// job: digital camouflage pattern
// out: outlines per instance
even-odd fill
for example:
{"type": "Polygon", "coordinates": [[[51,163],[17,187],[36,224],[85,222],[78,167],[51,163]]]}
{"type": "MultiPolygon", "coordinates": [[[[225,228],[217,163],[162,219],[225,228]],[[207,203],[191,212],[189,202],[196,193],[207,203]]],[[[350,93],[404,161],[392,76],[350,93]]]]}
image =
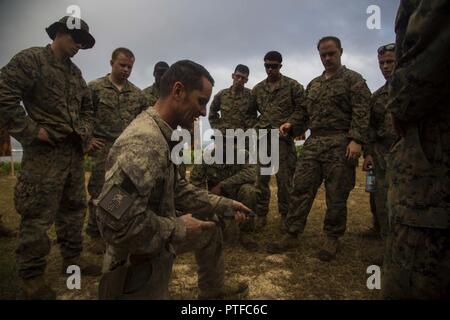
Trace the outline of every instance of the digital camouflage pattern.
{"type": "MultiPolygon", "coordinates": [[[[158,259],[163,259],[166,273],[171,274],[171,261],[177,247],[183,247],[186,233],[184,225],[177,216],[176,210],[204,216],[221,215],[232,207],[232,200],[210,194],[206,191],[195,187],[179,177],[177,170],[170,158],[172,128],[162,120],[153,108],[149,108],[134,120],[117,140],[111,149],[106,168],[105,183],[97,206],[97,221],[102,236],[109,246],[109,254],[105,259],[104,271],[112,271],[117,265],[117,261],[132,255],[151,255],[161,257],[150,261],[154,266],[158,259]],[[119,255],[123,257],[111,257],[111,252],[119,255]]],[[[215,241],[210,247],[209,254],[202,254],[195,247],[198,265],[199,287],[203,291],[207,288],[221,288],[223,284],[223,256],[221,248],[221,232],[216,230],[211,239],[215,241]]],[[[163,288],[160,292],[167,291],[169,277],[162,277],[153,287],[163,288]]],[[[140,286],[149,284],[156,279],[152,277],[146,282],[140,286]]],[[[141,292],[142,297],[151,297],[151,293],[141,292]]]]}
{"type": "Polygon", "coordinates": [[[89,208],[89,216],[88,225],[86,231],[91,237],[98,237],[100,236],[96,222],[93,202],[100,194],[104,181],[106,159],[112,144],[137,115],[143,111],[147,106],[146,100],[141,90],[128,80],[123,88],[120,92],[113,83],[109,79],[109,74],[98,79],[91,81],[88,85],[91,92],[94,112],[94,128],[93,133],[94,137],[104,139],[106,142],[104,147],[91,153],[92,171],[88,186],[88,191],[90,195],[89,208]]]}
{"type": "Polygon", "coordinates": [[[156,84],[154,84],[142,90],[143,93],[146,99],[146,102],[147,106],[154,106],[156,102],[159,98],[159,91],[156,86],[156,84]]]}
{"type": "Polygon", "coordinates": [[[0,109],[2,116],[0,127],[6,127],[10,134],[24,146],[31,144],[37,138],[39,127],[45,128],[53,142],[59,143],[65,140],[72,132],[84,142],[89,139],[92,133],[92,103],[89,91],[80,71],[69,59],[67,63],[56,61],[49,44],[46,48],[35,47],[21,51],[2,69],[0,77],[0,109]],[[19,102],[23,102],[27,115],[19,102]]]}
{"type": "Polygon", "coordinates": [[[326,79],[324,74],[312,80],[308,85],[303,102],[289,120],[293,127],[293,131],[304,132],[307,128],[311,128],[311,135],[305,142],[295,170],[294,183],[286,224],[288,230],[292,233],[302,233],[304,229],[309,213],[318,189],[323,181],[325,185],[327,209],[324,224],[324,231],[328,237],[336,238],[342,236],[346,230],[347,210],[347,199],[355,184],[355,171],[356,161],[347,159],[345,155],[347,146],[351,139],[361,142],[366,141],[369,118],[369,106],[370,92],[362,76],[344,66],[331,78],[326,79]]]}
{"type": "Polygon", "coordinates": [[[21,218],[19,244],[16,252],[19,274],[23,278],[31,278],[44,274],[46,263],[45,257],[50,252],[50,241],[46,233],[55,222],[57,238],[63,258],[75,258],[82,252],[82,238],[81,234],[86,204],[82,145],[90,139],[93,125],[93,111],[90,93],[79,69],[69,60],[63,62],[56,60],[49,45],[44,48],[34,47],[18,53],[2,70],[0,77],[0,110],[3,122],[0,127],[6,125],[10,134],[18,140],[23,146],[22,170],[19,174],[15,190],[15,207],[21,218]],[[37,139],[40,126],[46,130],[55,146],[37,139]],[[25,110],[19,105],[22,100],[25,110]]]}
{"type": "MultiPolygon", "coordinates": [[[[194,164],[190,177],[190,182],[197,187],[210,190],[220,183],[221,194],[226,197],[239,201],[254,211],[258,200],[259,191],[256,187],[257,165],[247,164],[209,164],[203,163],[201,164],[194,164]]],[[[254,220],[248,220],[240,225],[241,232],[251,231],[254,227],[254,220]]]]}
{"type": "MultiPolygon", "coordinates": [[[[277,129],[290,118],[291,115],[299,108],[303,98],[304,90],[302,85],[296,81],[281,74],[281,79],[274,88],[270,88],[266,80],[261,81],[252,90],[253,99],[256,109],[261,113],[254,128],[269,129],[277,129]]],[[[291,137],[288,138],[280,137],[279,144],[279,158],[280,160],[278,173],[276,174],[277,184],[278,208],[279,213],[283,217],[287,215],[289,203],[289,196],[292,186],[292,179],[295,168],[296,156],[295,144],[291,137]]],[[[270,187],[269,189],[270,176],[259,175],[257,185],[261,192],[256,212],[260,216],[267,216],[270,199],[270,187]]]]}
{"type": "Polygon", "coordinates": [[[257,111],[253,102],[252,101],[252,97],[251,90],[245,87],[241,93],[233,94],[231,86],[230,88],[222,90],[216,94],[210,107],[209,116],[209,120],[211,128],[219,130],[224,134],[226,133],[225,129],[241,129],[246,130],[253,127],[256,123],[257,119],[257,111]]]}
{"type": "Polygon", "coordinates": [[[340,70],[333,76],[327,80],[324,74],[312,80],[308,85],[304,97],[303,102],[293,115],[286,121],[294,125],[294,129],[299,133],[303,133],[309,128],[312,132],[326,130],[345,131],[348,138],[356,141],[362,143],[367,141],[367,131],[369,120],[369,107],[370,91],[363,77],[358,73],[342,66],[340,70]]]}
{"type": "Polygon", "coordinates": [[[392,232],[389,236],[385,257],[382,293],[385,298],[404,299],[412,297],[421,299],[450,298],[450,253],[449,249],[450,209],[450,132],[450,113],[448,109],[450,102],[450,61],[447,56],[450,51],[450,21],[448,17],[450,2],[443,0],[403,0],[398,11],[396,21],[396,56],[397,66],[392,80],[388,106],[388,111],[393,113],[399,132],[403,131],[401,140],[393,147],[388,158],[388,178],[389,184],[388,201],[392,232]]]}
{"type": "Polygon", "coordinates": [[[376,190],[373,195],[375,204],[374,220],[379,228],[382,237],[386,238],[389,226],[387,207],[387,193],[388,187],[386,179],[386,158],[391,147],[397,139],[397,135],[394,129],[391,115],[386,109],[388,101],[388,92],[389,84],[387,83],[373,93],[370,105],[370,114],[368,140],[368,144],[364,146],[365,155],[371,155],[374,162],[376,182],[376,190]]]}

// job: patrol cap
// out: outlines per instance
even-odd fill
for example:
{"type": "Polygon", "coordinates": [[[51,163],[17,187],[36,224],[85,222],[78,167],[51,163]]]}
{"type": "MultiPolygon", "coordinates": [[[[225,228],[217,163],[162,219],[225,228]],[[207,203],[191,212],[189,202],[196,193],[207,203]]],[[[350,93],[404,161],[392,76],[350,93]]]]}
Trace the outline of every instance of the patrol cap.
{"type": "Polygon", "coordinates": [[[53,23],[45,29],[50,38],[54,40],[58,31],[60,27],[63,27],[66,32],[70,34],[74,39],[78,43],[82,44],[82,49],[88,49],[93,47],[95,43],[95,39],[89,32],[89,26],[84,20],[80,19],[80,28],[70,29],[67,24],[69,18],[78,19],[75,17],[65,16],[58,21],[53,23]]]}

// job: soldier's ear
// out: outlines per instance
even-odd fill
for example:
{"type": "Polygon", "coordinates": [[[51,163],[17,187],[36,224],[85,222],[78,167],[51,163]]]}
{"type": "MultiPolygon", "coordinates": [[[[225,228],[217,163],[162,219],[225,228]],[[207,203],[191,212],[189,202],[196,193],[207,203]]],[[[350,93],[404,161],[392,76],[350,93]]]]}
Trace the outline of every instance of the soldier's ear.
{"type": "Polygon", "coordinates": [[[183,84],[179,81],[175,82],[172,88],[172,94],[175,99],[181,99],[185,91],[185,88],[183,84]]]}
{"type": "Polygon", "coordinates": [[[112,67],[114,63],[114,60],[111,59],[110,62],[110,66],[112,67]]]}

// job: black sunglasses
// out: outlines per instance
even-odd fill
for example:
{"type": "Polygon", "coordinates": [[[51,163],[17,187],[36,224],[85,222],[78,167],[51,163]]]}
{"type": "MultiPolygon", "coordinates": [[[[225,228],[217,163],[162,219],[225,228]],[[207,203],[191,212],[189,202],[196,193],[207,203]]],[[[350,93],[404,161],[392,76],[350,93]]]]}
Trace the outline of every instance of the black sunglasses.
{"type": "Polygon", "coordinates": [[[384,45],[378,48],[377,52],[379,53],[377,54],[382,54],[387,51],[395,51],[396,45],[393,43],[385,45],[384,45]]]}
{"type": "Polygon", "coordinates": [[[280,64],[274,64],[264,63],[265,68],[268,69],[275,69],[279,68],[280,64]]]}

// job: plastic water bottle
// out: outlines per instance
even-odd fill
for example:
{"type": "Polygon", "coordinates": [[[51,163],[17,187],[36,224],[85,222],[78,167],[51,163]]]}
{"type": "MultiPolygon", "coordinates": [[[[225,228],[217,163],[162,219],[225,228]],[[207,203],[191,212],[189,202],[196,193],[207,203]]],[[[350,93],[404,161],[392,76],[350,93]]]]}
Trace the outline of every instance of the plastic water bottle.
{"type": "Polygon", "coordinates": [[[375,171],[373,167],[369,165],[369,169],[366,174],[366,178],[365,191],[369,193],[372,193],[376,191],[376,184],[375,171]]]}

